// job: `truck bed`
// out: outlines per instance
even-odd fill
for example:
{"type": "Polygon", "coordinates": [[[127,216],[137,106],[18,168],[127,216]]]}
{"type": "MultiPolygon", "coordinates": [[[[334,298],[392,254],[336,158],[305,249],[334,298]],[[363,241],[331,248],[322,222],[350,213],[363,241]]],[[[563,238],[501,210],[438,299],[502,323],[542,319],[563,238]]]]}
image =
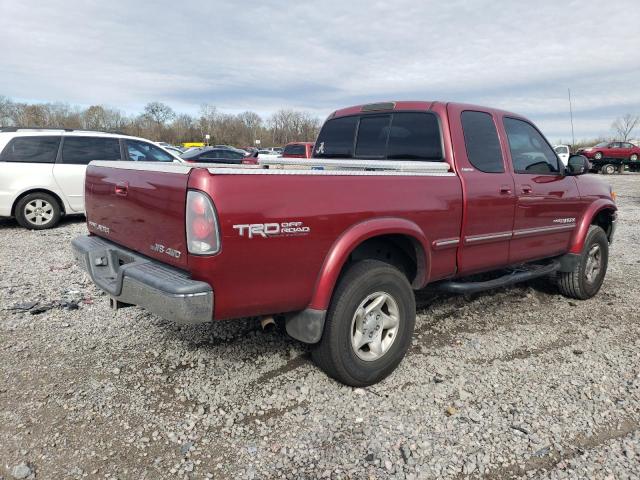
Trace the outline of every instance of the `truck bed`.
{"type": "MultiPolygon", "coordinates": [[[[308,305],[326,255],[335,241],[358,224],[390,217],[408,220],[422,231],[425,250],[429,252],[431,240],[458,237],[462,214],[462,193],[459,178],[449,170],[449,164],[437,162],[385,162],[384,168],[372,169],[371,162],[355,160],[343,161],[311,159],[307,161],[281,159],[262,165],[222,166],[218,164],[170,165],[130,162],[92,162],[87,171],[87,219],[90,232],[142,254],[187,271],[192,278],[212,284],[216,297],[214,317],[219,319],[305,309],[308,305]],[[214,257],[191,255],[186,253],[185,209],[187,189],[206,191],[212,199],[219,218],[221,249],[214,257]],[[240,235],[239,225],[290,224],[295,223],[308,228],[306,232],[285,233],[270,237],[240,235]],[[116,185],[128,183],[128,194],[124,196],[115,194],[116,185]]],[[[433,280],[454,274],[456,248],[441,250],[429,265],[428,278],[433,280]]]]}

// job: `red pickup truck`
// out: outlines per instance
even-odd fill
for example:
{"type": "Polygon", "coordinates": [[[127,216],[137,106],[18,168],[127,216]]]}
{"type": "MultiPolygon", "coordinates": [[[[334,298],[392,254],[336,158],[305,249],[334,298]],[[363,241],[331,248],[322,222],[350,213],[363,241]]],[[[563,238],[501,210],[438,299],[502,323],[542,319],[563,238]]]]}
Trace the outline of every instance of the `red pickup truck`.
{"type": "Polygon", "coordinates": [[[540,131],[522,116],[490,108],[443,102],[390,102],[351,107],[333,112],[323,126],[315,144],[313,158],[263,160],[261,165],[164,165],[135,162],[91,162],[86,175],[86,206],[89,235],[73,239],[75,256],[97,285],[109,294],[112,306],[139,305],[163,317],[189,323],[254,316],[282,315],[289,335],[312,345],[312,358],[330,376],[348,385],[363,386],[377,382],[394,370],[409,347],[415,320],[414,291],[430,285],[448,292],[469,293],[554,274],[561,294],[583,300],[595,296],[603,282],[616,223],[615,194],[600,179],[585,174],[590,166],[584,157],[572,156],[566,169],[540,131]]]}

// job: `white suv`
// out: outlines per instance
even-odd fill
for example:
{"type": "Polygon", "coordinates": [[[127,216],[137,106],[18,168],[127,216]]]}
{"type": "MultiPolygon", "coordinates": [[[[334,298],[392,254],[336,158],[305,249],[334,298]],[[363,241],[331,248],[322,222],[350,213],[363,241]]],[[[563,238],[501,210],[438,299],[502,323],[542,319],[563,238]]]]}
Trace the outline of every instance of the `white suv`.
{"type": "Polygon", "coordinates": [[[141,138],[98,132],[75,130],[0,128],[0,217],[15,217],[19,224],[28,229],[44,229],[54,227],[63,215],[84,213],[84,181],[86,166],[91,160],[114,160],[181,162],[178,157],[151,142],[141,138]]]}

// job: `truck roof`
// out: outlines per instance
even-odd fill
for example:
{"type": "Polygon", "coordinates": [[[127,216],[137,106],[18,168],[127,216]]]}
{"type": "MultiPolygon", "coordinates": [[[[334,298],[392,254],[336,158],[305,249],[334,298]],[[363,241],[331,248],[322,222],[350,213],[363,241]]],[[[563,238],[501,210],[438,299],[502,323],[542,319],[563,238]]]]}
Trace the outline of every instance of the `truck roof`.
{"type": "Polygon", "coordinates": [[[464,107],[464,109],[486,111],[486,112],[499,113],[512,117],[523,118],[522,116],[511,112],[489,107],[482,106],[457,102],[427,101],[387,101],[351,106],[337,110],[330,115],[329,118],[334,118],[369,112],[400,111],[433,110],[438,105],[442,107],[453,105],[464,107]]]}

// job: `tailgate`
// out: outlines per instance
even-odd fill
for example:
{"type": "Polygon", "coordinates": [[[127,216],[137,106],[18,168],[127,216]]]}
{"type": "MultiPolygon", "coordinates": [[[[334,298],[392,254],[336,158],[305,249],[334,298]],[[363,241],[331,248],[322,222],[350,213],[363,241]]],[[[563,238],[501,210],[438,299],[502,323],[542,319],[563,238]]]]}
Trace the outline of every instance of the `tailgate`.
{"type": "Polygon", "coordinates": [[[156,259],[179,268],[187,269],[187,255],[185,225],[185,207],[188,177],[191,167],[178,164],[144,163],[138,162],[117,162],[92,162],[87,169],[85,184],[85,198],[88,229],[92,233],[126,247],[136,252],[156,259]]]}

